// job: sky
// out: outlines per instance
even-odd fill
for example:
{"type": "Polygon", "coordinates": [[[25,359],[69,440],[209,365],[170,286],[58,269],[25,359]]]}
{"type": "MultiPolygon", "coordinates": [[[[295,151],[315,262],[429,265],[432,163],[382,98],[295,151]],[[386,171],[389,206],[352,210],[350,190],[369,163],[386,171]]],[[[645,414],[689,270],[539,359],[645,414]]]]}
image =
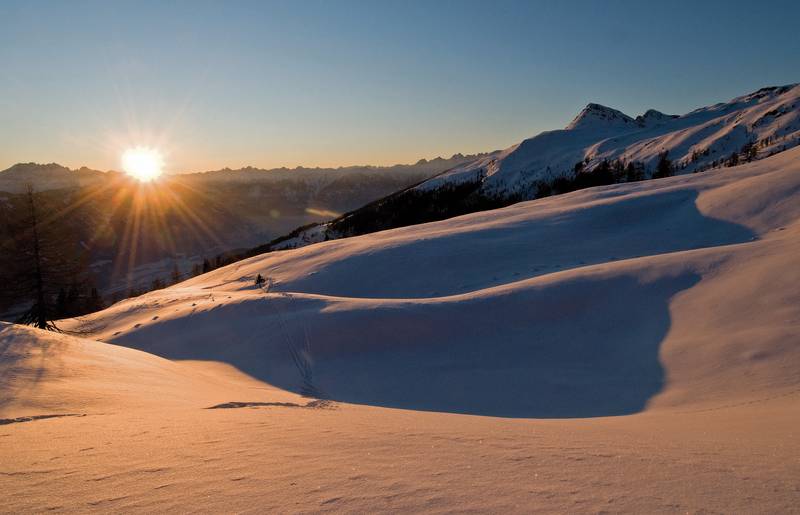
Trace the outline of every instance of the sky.
{"type": "Polygon", "coordinates": [[[589,101],[604,104],[635,116],[649,108],[679,114],[767,86],[800,82],[800,2],[703,1],[450,1],[446,0],[310,1],[67,1],[0,1],[0,170],[19,162],[56,162],[73,168],[120,169],[120,159],[127,147],[157,147],[164,155],[167,172],[205,171],[224,167],[335,166],[358,164],[384,165],[505,148],[542,131],[564,127],[589,101]]]}

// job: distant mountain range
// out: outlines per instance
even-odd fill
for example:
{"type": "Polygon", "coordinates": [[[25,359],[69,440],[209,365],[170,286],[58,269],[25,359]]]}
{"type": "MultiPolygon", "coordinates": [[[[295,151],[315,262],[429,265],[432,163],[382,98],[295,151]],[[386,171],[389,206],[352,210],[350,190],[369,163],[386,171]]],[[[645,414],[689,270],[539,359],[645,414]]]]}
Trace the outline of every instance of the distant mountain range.
{"type": "MultiPolygon", "coordinates": [[[[458,154],[446,159],[421,160],[414,164],[385,167],[361,166],[338,168],[255,169],[224,170],[165,176],[156,188],[139,188],[138,183],[119,172],[104,172],[84,168],[73,170],[57,164],[20,163],[0,173],[0,238],[9,238],[10,222],[24,214],[25,206],[22,194],[31,183],[40,200],[41,217],[74,237],[91,269],[97,285],[104,291],[149,287],[153,279],[165,279],[176,265],[184,275],[203,258],[256,246],[304,225],[329,219],[396,191],[421,182],[445,170],[478,158],[458,154]]],[[[0,268],[8,258],[0,247],[0,268]]]]}
{"type": "Polygon", "coordinates": [[[55,163],[46,164],[30,163],[18,163],[7,169],[0,172],[0,192],[17,193],[23,193],[29,184],[37,191],[42,191],[60,189],[71,189],[89,185],[107,178],[104,172],[83,167],[77,170],[73,170],[55,163]]]}
{"type": "MultiPolygon", "coordinates": [[[[248,167],[236,169],[224,168],[218,170],[171,175],[184,181],[246,183],[287,183],[300,184],[320,190],[338,182],[359,180],[368,182],[376,178],[380,180],[397,180],[407,183],[407,178],[413,180],[421,180],[458,165],[470,162],[486,154],[463,155],[459,153],[447,158],[437,157],[431,160],[421,159],[413,164],[400,164],[389,166],[377,166],[367,165],[340,167],[314,168],[299,167],[291,168],[286,167],[267,169],[248,167]]],[[[84,167],[74,170],[58,164],[18,163],[7,169],[0,172],[0,192],[23,193],[29,184],[37,191],[77,188],[105,180],[111,175],[117,175],[121,172],[113,171],[105,172],[84,167]]]]}

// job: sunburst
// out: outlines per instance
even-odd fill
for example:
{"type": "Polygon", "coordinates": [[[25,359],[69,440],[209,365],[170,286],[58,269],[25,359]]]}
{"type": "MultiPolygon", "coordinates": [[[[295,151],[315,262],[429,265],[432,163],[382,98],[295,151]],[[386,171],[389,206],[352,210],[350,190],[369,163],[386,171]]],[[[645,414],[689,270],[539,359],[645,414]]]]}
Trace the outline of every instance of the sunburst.
{"type": "Polygon", "coordinates": [[[142,182],[150,182],[158,178],[163,172],[164,161],[162,155],[157,149],[139,146],[126,150],[122,156],[122,167],[125,172],[132,177],[142,182]]]}

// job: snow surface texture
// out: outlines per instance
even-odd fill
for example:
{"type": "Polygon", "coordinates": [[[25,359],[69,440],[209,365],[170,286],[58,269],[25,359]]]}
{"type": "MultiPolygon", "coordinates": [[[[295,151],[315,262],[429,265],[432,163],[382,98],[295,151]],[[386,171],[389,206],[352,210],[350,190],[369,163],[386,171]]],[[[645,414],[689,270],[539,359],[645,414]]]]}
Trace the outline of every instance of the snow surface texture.
{"type": "Polygon", "coordinates": [[[800,148],[746,165],[658,180],[594,188],[438,222],[261,255],[116,305],[83,320],[61,321],[62,328],[84,331],[83,339],[6,325],[0,331],[0,486],[6,511],[36,511],[59,507],[77,510],[371,511],[375,510],[565,512],[793,512],[800,503],[797,426],[800,375],[800,148]],[[310,403],[298,394],[325,397],[334,403],[310,403]],[[253,285],[258,273],[268,278],[269,289],[253,285]]]}
{"type": "Polygon", "coordinates": [[[489,194],[511,194],[530,191],[536,182],[570,174],[577,162],[585,162],[588,170],[605,160],[620,160],[642,163],[652,172],[661,153],[665,151],[681,172],[686,173],[709,167],[713,162],[726,159],[734,152],[739,152],[745,144],[769,139],[769,143],[759,149],[759,155],[766,156],[800,144],[800,84],[762,89],[727,102],[701,108],[681,116],[664,114],[652,109],[634,119],[619,111],[597,104],[588,104],[564,130],[547,131],[504,150],[488,154],[431,179],[419,187],[429,189],[448,184],[483,179],[482,192],[489,194]]]}

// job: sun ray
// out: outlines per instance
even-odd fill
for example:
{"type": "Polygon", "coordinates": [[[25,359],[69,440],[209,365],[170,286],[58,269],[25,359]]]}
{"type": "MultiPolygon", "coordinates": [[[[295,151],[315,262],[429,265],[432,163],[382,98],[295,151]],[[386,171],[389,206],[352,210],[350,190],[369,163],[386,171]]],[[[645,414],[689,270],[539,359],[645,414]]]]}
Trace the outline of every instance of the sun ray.
{"type": "MultiPolygon", "coordinates": [[[[222,239],[196,214],[176,192],[170,189],[166,192],[170,196],[177,214],[185,222],[187,226],[200,231],[205,237],[210,238],[216,245],[223,245],[222,239]]],[[[186,187],[190,191],[196,191],[196,190],[186,187]]],[[[195,232],[196,238],[199,233],[195,232]]],[[[202,199],[204,195],[199,195],[202,199]]],[[[205,197],[210,199],[210,195],[205,197]]]]}

